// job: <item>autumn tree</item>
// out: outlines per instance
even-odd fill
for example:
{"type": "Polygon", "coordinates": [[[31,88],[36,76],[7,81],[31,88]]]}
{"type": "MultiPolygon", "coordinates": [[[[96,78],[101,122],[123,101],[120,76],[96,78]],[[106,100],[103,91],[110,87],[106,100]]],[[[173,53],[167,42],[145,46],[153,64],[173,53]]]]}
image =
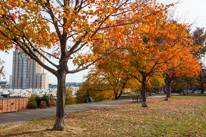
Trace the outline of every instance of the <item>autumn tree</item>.
{"type": "MultiPolygon", "coordinates": [[[[193,32],[192,37],[194,41],[194,46],[196,46],[200,47],[198,51],[198,52],[195,53],[194,56],[198,57],[200,61],[201,66],[203,69],[203,65],[204,61],[201,61],[204,56],[205,56],[206,48],[205,44],[206,38],[206,33],[204,29],[205,28],[195,28],[197,29],[193,32]]],[[[200,73],[199,78],[201,89],[201,93],[204,93],[203,78],[202,73],[200,73]]]]}
{"type": "MultiPolygon", "coordinates": [[[[193,35],[189,35],[188,33],[188,40],[189,38],[191,40],[189,48],[184,46],[184,49],[181,54],[178,54],[178,56],[167,64],[168,68],[165,72],[164,75],[164,77],[166,85],[167,95],[165,100],[169,100],[168,99],[171,95],[171,86],[174,81],[175,83],[175,80],[182,80],[184,79],[186,83],[188,83],[187,80],[192,78],[196,78],[195,76],[199,74],[200,72],[201,67],[200,66],[199,60],[203,55],[203,54],[205,51],[204,42],[206,38],[206,35],[202,32],[204,32],[203,29],[197,28],[193,33],[193,35]]],[[[186,29],[189,33],[190,28],[185,28],[185,31],[186,29]]],[[[201,73],[200,75],[200,80],[201,78],[201,73]]],[[[176,23],[178,22],[173,22],[176,23]]]]}
{"type": "MultiPolygon", "coordinates": [[[[6,1],[2,0],[0,2],[0,40],[1,38],[0,47],[2,49],[8,49],[14,47],[29,56],[44,68],[57,77],[58,84],[57,89],[57,97],[56,120],[52,130],[64,130],[65,126],[64,119],[65,93],[65,85],[66,75],[78,72],[86,69],[97,61],[113,52],[118,47],[116,46],[110,47],[110,48],[105,55],[97,56],[93,56],[92,49],[95,43],[95,39],[104,40],[105,30],[109,28],[115,27],[119,29],[123,29],[134,22],[140,22],[147,14],[129,21],[124,19],[134,14],[138,15],[140,11],[144,11],[144,7],[147,7],[146,0],[136,1],[138,0],[112,0],[108,1],[86,0],[16,0],[18,1],[8,0],[6,1]],[[68,62],[72,62],[76,67],[73,71],[69,65],[68,67],[68,62]],[[40,59],[39,56],[43,57],[47,63],[43,63],[40,59]],[[139,10],[140,6],[142,10],[139,10]]],[[[121,43],[125,43],[124,39],[120,39],[123,34],[121,30],[115,35],[116,39],[116,44],[121,43]]],[[[94,49],[103,49],[107,47],[107,45],[103,44],[98,46],[94,49]]],[[[106,34],[111,36],[112,32],[106,34]]]]}
{"type": "MultiPolygon", "coordinates": [[[[146,88],[147,89],[147,93],[148,91],[150,96],[151,95],[151,91],[154,89],[165,87],[163,86],[165,85],[163,77],[159,76],[154,76],[152,77],[148,80],[146,88]]],[[[130,89],[132,92],[141,93],[142,87],[141,83],[135,79],[134,78],[130,78],[127,83],[127,88],[131,88],[130,89]]]]}
{"type": "Polygon", "coordinates": [[[107,70],[108,71],[103,71],[103,74],[100,76],[102,77],[106,80],[104,81],[107,82],[111,88],[113,92],[115,99],[119,99],[121,96],[123,92],[126,87],[126,85],[129,79],[129,75],[122,70],[111,71],[107,70]]]}
{"type": "Polygon", "coordinates": [[[199,47],[198,51],[193,55],[198,58],[199,58],[203,57],[206,51],[206,47],[205,43],[206,39],[206,33],[204,29],[205,28],[201,28],[197,27],[192,34],[192,38],[194,42],[194,46],[195,46],[199,47]]]}
{"type": "MultiPolygon", "coordinates": [[[[1,58],[0,61],[0,76],[1,76],[5,77],[4,72],[4,65],[3,67],[4,62],[1,58]]],[[[3,45],[3,41],[1,41],[1,36],[0,38],[0,51],[4,51],[5,50],[3,45]]]]}
{"type": "Polygon", "coordinates": [[[166,98],[165,100],[168,101],[168,98],[171,97],[171,88],[173,83],[178,80],[184,78],[185,80],[193,78],[194,80],[195,76],[199,75],[201,68],[197,58],[193,56],[192,52],[193,50],[193,48],[188,49],[185,48],[182,52],[182,53],[177,56],[176,59],[170,61],[168,65],[167,63],[168,69],[162,74],[164,74],[163,76],[165,80],[166,90],[167,93],[166,98]]]}
{"type": "MultiPolygon", "coordinates": [[[[148,91],[153,91],[151,90],[156,89],[161,88],[165,86],[164,78],[161,76],[160,76],[156,75],[158,76],[154,76],[150,78],[147,84],[147,87],[148,91]]],[[[149,95],[151,95],[151,92],[149,92],[149,95]]]]}
{"type": "Polygon", "coordinates": [[[80,89],[78,90],[76,94],[77,98],[77,102],[81,103],[83,102],[87,102],[87,97],[90,96],[92,97],[94,101],[101,101],[106,99],[110,99],[114,98],[114,94],[112,88],[105,77],[104,76],[104,72],[102,72],[95,68],[94,68],[90,70],[87,76],[85,76],[85,80],[81,85],[80,89]]]}
{"type": "Polygon", "coordinates": [[[0,78],[1,76],[5,77],[4,72],[4,65],[3,67],[4,61],[0,59],[0,78]]]}
{"type": "Polygon", "coordinates": [[[97,70],[102,72],[102,76],[100,77],[104,78],[106,82],[110,85],[113,91],[115,98],[115,99],[119,99],[121,96],[123,92],[123,91],[126,87],[128,81],[130,77],[128,74],[123,71],[121,64],[122,66],[121,59],[122,61],[124,57],[121,53],[123,49],[121,49],[115,52],[107,58],[105,58],[97,63],[96,62],[96,66],[97,70]]]}
{"type": "MultiPolygon", "coordinates": [[[[126,37],[128,44],[125,49],[126,59],[125,57],[124,66],[125,72],[131,75],[130,76],[134,78],[140,82],[142,86],[142,91],[141,93],[143,97],[143,101],[142,106],[147,108],[146,97],[146,91],[147,83],[152,76],[161,76],[164,70],[168,69],[167,65],[170,61],[175,59],[178,55],[182,54],[181,50],[182,51],[188,48],[190,44],[191,40],[189,37],[190,35],[187,31],[187,24],[176,24],[166,18],[168,8],[172,5],[162,6],[158,8],[153,8],[149,7],[148,10],[150,11],[158,9],[158,13],[152,16],[149,16],[150,19],[146,19],[144,23],[132,27],[127,31],[128,35],[126,37]]],[[[149,12],[146,9],[145,12],[149,12]]]]}
{"type": "Polygon", "coordinates": [[[127,85],[127,87],[131,89],[130,90],[131,92],[140,93],[141,91],[141,87],[142,89],[141,85],[142,84],[138,82],[140,81],[138,81],[132,77],[128,80],[127,85]]]}

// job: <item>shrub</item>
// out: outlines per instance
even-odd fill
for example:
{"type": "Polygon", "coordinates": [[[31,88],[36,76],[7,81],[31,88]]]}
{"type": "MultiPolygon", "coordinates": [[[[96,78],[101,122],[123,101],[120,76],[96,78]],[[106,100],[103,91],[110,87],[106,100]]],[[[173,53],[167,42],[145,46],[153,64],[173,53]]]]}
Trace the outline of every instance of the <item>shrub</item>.
{"type": "Polygon", "coordinates": [[[81,89],[77,91],[76,95],[77,103],[83,103],[87,101],[87,97],[86,90],[81,90],[81,89]]]}
{"type": "Polygon", "coordinates": [[[76,103],[75,102],[74,97],[72,95],[72,90],[71,89],[67,91],[66,90],[66,95],[65,104],[67,105],[76,103]]]}
{"type": "Polygon", "coordinates": [[[56,100],[50,100],[49,103],[49,107],[57,106],[56,105],[56,100]]]}
{"type": "Polygon", "coordinates": [[[41,97],[37,96],[36,96],[35,100],[37,104],[38,107],[40,107],[41,97]]]}
{"type": "Polygon", "coordinates": [[[47,104],[45,100],[44,102],[43,99],[40,104],[40,108],[47,108],[47,104]]]}
{"type": "Polygon", "coordinates": [[[45,95],[43,95],[40,100],[43,101],[45,101],[48,107],[49,105],[49,96],[45,95]]]}
{"type": "Polygon", "coordinates": [[[31,95],[28,100],[31,102],[36,101],[36,96],[32,95],[31,95]]]}
{"type": "Polygon", "coordinates": [[[28,110],[29,109],[33,109],[38,108],[36,101],[29,101],[27,105],[28,110]]]}

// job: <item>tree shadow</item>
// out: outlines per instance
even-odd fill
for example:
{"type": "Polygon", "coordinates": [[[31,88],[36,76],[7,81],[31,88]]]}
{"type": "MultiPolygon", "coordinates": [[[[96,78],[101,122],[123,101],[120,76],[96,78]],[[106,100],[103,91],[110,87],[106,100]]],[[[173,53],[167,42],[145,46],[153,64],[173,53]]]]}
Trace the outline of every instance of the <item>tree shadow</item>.
{"type": "Polygon", "coordinates": [[[10,137],[15,136],[26,135],[36,133],[40,133],[46,131],[52,131],[52,129],[43,129],[45,130],[32,131],[25,132],[21,133],[10,134],[3,136],[0,137],[10,137]]]}

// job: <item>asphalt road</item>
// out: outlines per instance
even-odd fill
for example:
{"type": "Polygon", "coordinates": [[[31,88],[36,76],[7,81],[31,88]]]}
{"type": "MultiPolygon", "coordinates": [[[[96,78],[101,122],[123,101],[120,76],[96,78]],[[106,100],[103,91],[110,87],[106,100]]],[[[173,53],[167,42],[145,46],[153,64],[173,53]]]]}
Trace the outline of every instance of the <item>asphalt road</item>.
{"type": "MultiPolygon", "coordinates": [[[[46,108],[48,109],[43,109],[31,110],[19,112],[4,113],[0,114],[0,126],[3,125],[4,125],[17,122],[28,121],[34,119],[50,117],[54,117],[56,113],[56,108],[46,108]]],[[[120,100],[106,101],[91,103],[79,104],[68,106],[65,107],[65,113],[78,112],[83,111],[92,110],[105,107],[109,107],[109,106],[125,104],[132,103],[132,100],[130,99],[123,99],[125,100],[120,100]]],[[[148,97],[148,99],[159,98],[165,97],[163,96],[151,96],[153,97],[148,97]]]]}

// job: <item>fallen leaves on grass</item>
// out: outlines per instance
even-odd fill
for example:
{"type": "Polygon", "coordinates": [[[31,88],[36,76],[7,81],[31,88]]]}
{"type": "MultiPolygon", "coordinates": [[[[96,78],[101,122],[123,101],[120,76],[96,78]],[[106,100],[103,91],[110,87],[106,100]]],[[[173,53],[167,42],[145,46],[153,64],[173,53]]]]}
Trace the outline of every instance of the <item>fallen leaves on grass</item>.
{"type": "Polygon", "coordinates": [[[206,135],[206,97],[202,98],[184,98],[173,98],[168,101],[164,101],[161,99],[156,99],[148,100],[148,108],[142,108],[140,104],[132,103],[130,104],[114,106],[100,109],[82,112],[66,114],[65,117],[65,121],[67,126],[65,131],[62,132],[58,131],[51,131],[46,129],[51,129],[54,123],[54,118],[39,119],[21,123],[18,123],[18,127],[14,124],[0,127],[0,136],[46,136],[89,136],[119,136],[123,137],[130,136],[146,137],[157,136],[164,136],[169,137],[178,136],[202,136],[206,135]]]}

